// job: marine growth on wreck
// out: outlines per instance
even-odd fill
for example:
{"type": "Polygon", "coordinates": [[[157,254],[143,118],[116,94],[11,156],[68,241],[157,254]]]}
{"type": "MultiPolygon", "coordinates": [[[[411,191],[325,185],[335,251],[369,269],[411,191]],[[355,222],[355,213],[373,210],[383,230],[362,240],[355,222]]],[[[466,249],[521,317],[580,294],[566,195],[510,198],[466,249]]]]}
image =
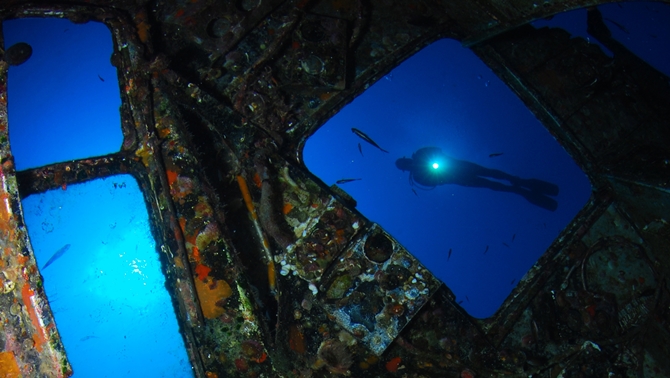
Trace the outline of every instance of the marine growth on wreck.
{"type": "MultiPolygon", "coordinates": [[[[84,3],[36,4],[18,0],[0,9],[3,23],[22,18],[53,18],[73,24],[101,24],[111,32],[112,48],[109,59],[116,76],[94,71],[87,77],[98,85],[118,88],[120,138],[113,149],[22,166],[11,137],[11,74],[40,56],[36,44],[3,39],[0,66],[0,265],[0,370],[6,377],[66,377],[78,374],[57,299],[48,291],[50,276],[82,262],[80,241],[94,234],[82,231],[45,252],[32,234],[26,201],[52,193],[67,194],[91,183],[104,182],[104,191],[120,196],[135,184],[146,208],[146,220],[119,218],[131,226],[125,235],[140,232],[155,244],[153,270],[165,283],[159,285],[183,346],[180,371],[197,377],[454,376],[462,377],[607,375],[612,376],[668,376],[668,332],[667,245],[670,241],[668,183],[670,89],[667,77],[608,36],[609,27],[596,8],[588,10],[588,28],[615,55],[609,56],[598,47],[559,28],[536,28],[527,23],[579,6],[575,3],[420,2],[384,1],[247,1],[235,2],[126,0],[116,3],[94,0],[84,3]],[[393,234],[357,210],[357,200],[339,186],[330,186],[307,169],[302,153],[306,140],[338,112],[421,48],[446,37],[466,45],[516,94],[586,174],[593,188],[591,198],[518,283],[494,316],[479,320],[467,314],[450,288],[435,277],[393,234]]],[[[159,334],[137,325],[124,334],[136,348],[151,349],[159,334]]],[[[148,260],[130,258],[122,269],[141,282],[150,270],[148,260]]],[[[78,335],[75,342],[107,345],[106,333],[78,335]]],[[[147,360],[142,375],[179,374],[172,370],[162,372],[147,360]]],[[[111,303],[112,295],[101,289],[98,295],[111,303]]],[[[110,221],[95,230],[119,228],[110,221]]],[[[148,316],[149,323],[163,324],[161,317],[148,316]]],[[[79,273],[100,271],[85,265],[79,273]]],[[[358,155],[369,151],[352,144],[358,155]]],[[[92,132],[90,144],[103,134],[92,132]]],[[[81,133],[96,129],[93,122],[81,133]]]]}

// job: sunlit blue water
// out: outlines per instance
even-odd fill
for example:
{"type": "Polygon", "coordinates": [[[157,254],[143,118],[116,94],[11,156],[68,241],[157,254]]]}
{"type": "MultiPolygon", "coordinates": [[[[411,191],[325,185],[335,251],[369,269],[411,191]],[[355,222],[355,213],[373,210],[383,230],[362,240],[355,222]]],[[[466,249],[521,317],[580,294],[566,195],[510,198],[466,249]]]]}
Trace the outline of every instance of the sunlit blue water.
{"type": "MultiPolygon", "coordinates": [[[[167,292],[157,249],[149,228],[147,211],[143,196],[132,176],[122,175],[97,180],[27,197],[22,201],[30,238],[63,343],[76,377],[191,377],[192,373],[171,300],[167,292]]],[[[108,154],[119,150],[122,140],[119,111],[120,99],[116,69],[111,66],[112,42],[111,33],[103,24],[92,22],[82,25],[59,19],[18,19],[4,22],[5,48],[17,42],[28,42],[33,48],[33,56],[22,65],[10,67],[8,77],[8,107],[10,142],[18,170],[70,160],[108,154]]]]}
{"type": "Polygon", "coordinates": [[[8,114],[10,142],[17,170],[32,168],[57,162],[103,155],[119,151],[122,141],[122,137],[119,109],[121,103],[116,68],[111,65],[112,39],[109,29],[101,23],[74,24],[67,19],[35,19],[3,20],[3,29],[6,49],[17,42],[26,42],[32,46],[33,52],[32,57],[22,65],[10,67],[8,74],[8,114]]]}
{"type": "Polygon", "coordinates": [[[517,283],[585,204],[592,191],[587,178],[570,157],[516,96],[469,50],[452,40],[441,40],[427,47],[406,61],[352,102],[330,120],[307,141],[303,153],[307,167],[329,185],[343,178],[362,178],[340,186],[358,201],[358,209],[393,235],[455,293],[465,309],[475,317],[488,317],[496,311],[517,283]],[[448,155],[524,178],[534,178],[556,183],[560,188],[557,211],[552,212],[533,205],[517,194],[453,185],[439,186],[432,190],[423,190],[410,186],[407,173],[395,168],[396,158],[411,157],[416,150],[429,146],[439,147],[448,155]],[[385,153],[365,142],[351,131],[352,127],[362,130],[389,153],[385,153]],[[495,152],[503,155],[489,158],[495,152]]]}
{"type": "Polygon", "coordinates": [[[192,377],[191,369],[170,297],[167,292],[155,242],[150,232],[144,199],[136,181],[130,175],[120,175],[76,185],[27,197],[22,202],[29,235],[44,282],[44,286],[75,377],[192,377]],[[57,250],[69,244],[69,249],[44,269],[45,264],[57,250]]]}

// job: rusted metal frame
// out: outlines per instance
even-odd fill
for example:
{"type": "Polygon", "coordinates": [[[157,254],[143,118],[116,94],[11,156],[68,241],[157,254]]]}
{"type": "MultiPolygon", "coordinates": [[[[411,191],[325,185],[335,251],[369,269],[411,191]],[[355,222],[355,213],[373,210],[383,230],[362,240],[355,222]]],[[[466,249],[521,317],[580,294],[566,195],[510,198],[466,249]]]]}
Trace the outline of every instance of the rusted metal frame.
{"type": "Polygon", "coordinates": [[[356,17],[353,23],[353,27],[349,41],[349,45],[350,49],[356,48],[362,39],[360,38],[363,36],[364,30],[368,27],[370,22],[371,6],[367,1],[361,0],[356,0],[356,17]]]}
{"type": "MultiPolygon", "coordinates": [[[[2,139],[0,146],[0,245],[2,245],[2,274],[0,280],[3,295],[0,299],[0,303],[5,311],[1,312],[3,336],[5,343],[2,348],[3,369],[7,369],[6,374],[28,376],[44,372],[34,370],[45,366],[51,374],[61,377],[66,377],[72,374],[71,366],[67,360],[62,342],[57,330],[54,326],[54,319],[48,300],[44,291],[23,217],[23,209],[20,198],[14,162],[10,147],[7,111],[7,78],[8,64],[3,60],[0,64],[0,132],[2,139]]],[[[5,41],[0,28],[0,43],[5,41]]]]}
{"type": "Polygon", "coordinates": [[[480,321],[482,329],[496,346],[501,345],[508,333],[512,330],[513,326],[532,300],[545,285],[551,277],[566,260],[567,256],[562,252],[569,246],[580,240],[604,213],[613,201],[612,197],[606,193],[595,193],[589,202],[577,215],[527,273],[493,317],[480,321]]]}
{"type": "MultiPolygon", "coordinates": [[[[266,261],[265,262],[268,267],[268,273],[270,285],[270,291],[274,294],[277,300],[274,276],[274,262],[268,239],[262,230],[256,210],[251,197],[245,176],[250,176],[245,172],[239,157],[227,141],[223,133],[214,126],[204,114],[195,107],[192,109],[205,124],[212,136],[218,137],[219,140],[215,143],[223,148],[228,155],[233,169],[233,173],[238,183],[243,199],[248,210],[257,235],[260,241],[260,248],[266,261]]],[[[172,96],[168,95],[168,98],[177,103],[182,102],[172,96]]],[[[183,87],[174,80],[170,80],[172,85],[183,87]]],[[[266,56],[265,59],[269,58],[276,52],[272,49],[273,51],[266,56]]],[[[179,77],[177,73],[172,72],[171,78],[179,77]]],[[[278,38],[277,46],[283,42],[283,38],[278,38]]],[[[256,63],[260,65],[264,60],[263,56],[256,63]]],[[[247,75],[253,72],[253,70],[248,70],[247,75]]],[[[213,99],[208,99],[208,101],[213,101],[213,99]]],[[[261,128],[259,125],[254,126],[261,128]]]]}
{"type": "MultiPolygon", "coordinates": [[[[160,247],[170,265],[175,265],[175,261],[179,260],[184,263],[188,261],[184,237],[175,217],[176,211],[171,198],[165,164],[162,157],[160,140],[156,136],[154,115],[153,90],[149,76],[152,72],[146,69],[150,65],[139,55],[142,51],[140,42],[134,33],[123,33],[118,27],[115,34],[116,39],[115,44],[135,45],[135,50],[129,50],[127,54],[122,54],[123,63],[118,71],[124,82],[130,84],[135,79],[135,92],[127,91],[121,95],[130,104],[130,111],[137,134],[139,147],[135,152],[135,156],[139,157],[153,179],[149,178],[150,191],[144,195],[153,199],[153,201],[147,201],[154,225],[157,229],[161,230],[160,247]]],[[[195,330],[203,325],[203,316],[198,302],[191,269],[164,269],[168,276],[172,293],[177,299],[178,322],[182,325],[181,332],[194,373],[197,378],[206,378],[204,366],[195,336],[195,330]]],[[[132,26],[127,30],[135,30],[132,26]]],[[[117,47],[118,52],[123,50],[117,47]]]]}
{"type": "MultiPolygon", "coordinates": [[[[260,76],[264,74],[260,67],[271,68],[269,64],[287,43],[302,18],[303,12],[295,10],[291,13],[289,21],[283,25],[277,36],[273,40],[273,41],[243,74],[236,80],[239,84],[236,93],[232,99],[232,108],[239,113],[243,115],[242,107],[248,105],[242,103],[248,91],[248,88],[253,87],[253,82],[260,76]]],[[[281,136],[274,131],[269,129],[262,125],[257,124],[250,120],[249,123],[262,130],[279,144],[283,142],[281,136]]]]}
{"type": "MultiPolygon", "coordinates": [[[[154,139],[156,147],[154,156],[158,169],[152,176],[159,178],[159,189],[154,186],[154,180],[148,180],[151,186],[150,193],[145,195],[154,199],[154,201],[148,201],[152,214],[159,214],[159,219],[152,219],[158,228],[162,230],[161,237],[161,249],[170,265],[175,265],[175,260],[188,261],[186,249],[184,241],[185,239],[175,217],[176,212],[170,195],[167,177],[158,142],[154,139]],[[170,245],[176,246],[176,252],[170,245]],[[167,231],[172,229],[172,234],[167,231]]],[[[190,269],[182,269],[178,271],[184,275],[180,277],[175,270],[165,268],[164,272],[173,273],[169,275],[170,289],[174,297],[178,298],[178,322],[182,324],[181,333],[185,340],[186,350],[192,365],[196,378],[202,378],[206,377],[203,364],[194,331],[203,324],[203,318],[198,301],[193,281],[193,276],[190,269]]]]}
{"type": "Polygon", "coordinates": [[[670,194],[670,188],[659,187],[652,184],[646,183],[641,182],[612,175],[604,175],[603,177],[611,180],[615,180],[627,183],[628,184],[632,184],[641,186],[646,188],[658,190],[667,193],[665,194],[670,194]]]}
{"type": "Polygon", "coordinates": [[[100,5],[84,5],[78,4],[56,3],[52,4],[43,2],[39,3],[25,1],[22,3],[18,3],[11,7],[0,9],[0,18],[25,18],[29,17],[44,18],[63,18],[68,19],[76,23],[84,23],[93,20],[103,22],[113,18],[121,17],[121,13],[113,8],[100,5]]]}
{"type": "MultiPolygon", "coordinates": [[[[636,248],[640,259],[646,262],[652,271],[656,283],[658,284],[663,280],[659,278],[659,272],[655,269],[652,261],[643,245],[634,242],[620,235],[613,235],[600,238],[589,248],[579,263],[582,284],[582,288],[585,292],[590,291],[587,284],[585,274],[585,266],[588,259],[594,252],[602,249],[604,244],[606,246],[613,245],[630,245],[636,248]]],[[[625,213],[618,210],[615,205],[615,210],[621,215],[625,217],[625,213]]],[[[658,297],[658,291],[661,289],[659,284],[656,289],[658,297]]]]}
{"type": "MultiPolygon", "coordinates": [[[[275,288],[275,265],[270,253],[268,240],[258,224],[255,207],[250,196],[246,177],[250,177],[244,166],[240,154],[245,151],[234,150],[223,131],[215,126],[205,112],[207,110],[215,112],[220,109],[216,99],[192,83],[185,85],[182,77],[177,73],[166,68],[162,72],[160,78],[166,80],[162,83],[154,82],[154,86],[162,90],[161,95],[178,107],[188,108],[205,126],[210,137],[215,139],[214,144],[219,151],[227,156],[222,159],[218,152],[214,160],[230,165],[232,178],[236,178],[244,201],[252,217],[251,221],[257,233],[259,239],[254,239],[258,244],[259,251],[265,252],[265,256],[270,292],[276,295],[275,288]],[[175,90],[169,90],[166,86],[173,86],[175,90]],[[180,96],[178,91],[182,91],[185,96],[180,96]]],[[[236,277],[234,283],[240,291],[240,295],[249,296],[249,282],[241,277],[236,277]]],[[[225,241],[231,251],[231,263],[239,267],[243,266],[232,242],[226,236],[225,241]]],[[[266,340],[272,340],[267,325],[263,322],[258,328],[258,332],[266,340]]],[[[221,217],[217,220],[222,230],[227,229],[226,221],[221,217]]],[[[248,308],[257,318],[261,318],[256,311],[248,308]]],[[[269,353],[271,342],[264,346],[269,353]]],[[[231,108],[227,108],[234,115],[238,115],[231,108]]],[[[215,198],[210,198],[211,201],[218,202],[215,198]]],[[[253,127],[248,130],[253,132],[253,127]]],[[[188,132],[185,128],[182,132],[188,132]]],[[[158,80],[155,76],[154,80],[158,80]]]]}
{"type": "MultiPolygon", "coordinates": [[[[253,10],[251,14],[241,20],[238,24],[231,26],[229,34],[230,36],[228,40],[220,49],[221,53],[225,54],[234,48],[248,33],[250,31],[277,8],[287,0],[273,0],[269,1],[263,1],[259,3],[262,5],[253,10]]],[[[226,38],[225,34],[223,38],[226,38]]]]}
{"type": "MultiPolygon", "coordinates": [[[[624,129],[624,132],[620,133],[618,137],[618,143],[614,143],[608,148],[602,150],[598,155],[601,164],[607,164],[609,167],[608,171],[612,172],[614,168],[620,168],[622,161],[636,155],[635,153],[639,148],[643,148],[646,146],[639,141],[635,139],[636,134],[643,129],[642,125],[646,124],[655,117],[649,116],[644,119],[640,120],[635,126],[628,129],[624,129]]],[[[634,111],[635,115],[640,112],[634,111]]]]}
{"type": "Polygon", "coordinates": [[[16,173],[21,197],[24,198],[32,194],[41,193],[49,190],[58,189],[66,190],[68,185],[82,183],[96,179],[127,173],[137,176],[142,175],[139,169],[143,168],[131,154],[122,152],[95,158],[88,158],[53,164],[46,166],[24,170],[16,173]]]}
{"type": "Polygon", "coordinates": [[[483,16],[479,18],[483,21],[481,24],[470,26],[470,30],[474,32],[474,36],[464,38],[463,43],[464,47],[471,47],[474,45],[513,28],[510,24],[510,20],[515,12],[511,10],[510,2],[507,7],[497,6],[496,0],[475,0],[467,2],[472,8],[477,8],[470,11],[473,13],[477,13],[481,15],[487,15],[489,18],[487,23],[483,16]]]}
{"type": "MultiPolygon", "coordinates": [[[[624,208],[619,202],[614,204],[615,209],[620,216],[627,220],[637,235],[647,244],[647,242],[643,236],[644,235],[633,218],[624,208]]],[[[606,178],[612,181],[617,181],[631,185],[641,186],[650,189],[670,194],[670,189],[666,188],[662,188],[652,185],[618,177],[607,175],[606,178]]],[[[659,271],[656,258],[646,249],[645,250],[644,257],[650,267],[657,277],[661,277],[659,281],[665,280],[665,277],[662,271],[659,271]]],[[[661,286],[661,282],[658,282],[659,286],[661,286]]]]}
{"type": "Polygon", "coordinates": [[[554,2],[551,6],[547,7],[545,1],[542,7],[536,7],[530,12],[517,11],[513,12],[504,12],[507,10],[496,6],[496,8],[504,17],[497,16],[488,11],[491,7],[486,4],[482,4],[480,0],[475,2],[480,8],[486,11],[497,23],[478,33],[476,32],[464,39],[462,44],[466,47],[472,47],[482,43],[503,33],[539,19],[545,18],[556,14],[573,10],[605,4],[612,1],[600,0],[598,1],[588,1],[584,2],[576,1],[564,1],[554,2]],[[505,18],[503,22],[499,22],[501,18],[505,18]],[[570,4],[565,6],[562,4],[570,4]]]}
{"type": "MultiPolygon", "coordinates": [[[[439,31],[433,30],[409,42],[404,46],[396,50],[372,65],[351,82],[347,89],[337,92],[322,106],[308,117],[303,119],[294,126],[286,131],[287,136],[299,138],[292,140],[285,150],[284,157],[303,166],[302,152],[305,142],[327,121],[357,96],[363,93],[373,84],[380,80],[401,63],[420,50],[435,41],[444,38],[456,38],[450,31],[439,31]]],[[[350,50],[347,54],[354,54],[350,50]]]]}

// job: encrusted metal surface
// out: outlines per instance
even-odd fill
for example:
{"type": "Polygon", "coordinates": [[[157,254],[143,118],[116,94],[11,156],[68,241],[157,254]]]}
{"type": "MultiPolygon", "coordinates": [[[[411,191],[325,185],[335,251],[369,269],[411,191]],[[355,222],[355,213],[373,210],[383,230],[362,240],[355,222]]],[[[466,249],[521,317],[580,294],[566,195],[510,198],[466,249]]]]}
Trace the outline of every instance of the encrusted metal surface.
{"type": "Polygon", "coordinates": [[[441,283],[407,251],[378,226],[374,225],[361,237],[330,267],[328,272],[321,282],[318,298],[322,302],[325,309],[341,326],[359,339],[377,355],[381,355],[407,324],[435,292],[441,283]]]}
{"type": "Polygon", "coordinates": [[[65,1],[58,7],[21,1],[5,2],[2,17],[64,17],[76,22],[96,21],[108,24],[114,36],[113,64],[117,67],[122,99],[123,147],[115,154],[42,167],[15,174],[7,133],[5,60],[0,61],[0,232],[2,275],[0,299],[0,371],[7,376],[69,376],[71,372],[45,296],[23,224],[19,196],[122,172],[134,174],[142,187],[191,364],[197,377],[428,376],[670,376],[670,300],[668,289],[670,228],[668,99],[668,80],[608,37],[594,7],[589,14],[589,29],[616,54],[611,59],[584,41],[557,29],[511,28],[568,9],[600,3],[568,1],[339,1],[131,1],[91,0],[85,5],[65,1]],[[311,175],[301,161],[301,144],[328,118],[418,49],[441,36],[463,40],[512,88],[587,173],[595,188],[591,200],[521,281],[493,318],[474,320],[462,310],[447,287],[440,285],[395,239],[355,210],[355,200],[311,175]]]}

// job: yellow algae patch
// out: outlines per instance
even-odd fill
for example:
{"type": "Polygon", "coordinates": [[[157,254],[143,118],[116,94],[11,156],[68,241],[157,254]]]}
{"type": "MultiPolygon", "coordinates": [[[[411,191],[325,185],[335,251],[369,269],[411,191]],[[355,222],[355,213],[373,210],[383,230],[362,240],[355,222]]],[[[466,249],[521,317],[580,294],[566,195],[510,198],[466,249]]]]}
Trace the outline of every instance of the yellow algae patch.
{"type": "Polygon", "coordinates": [[[213,211],[209,204],[205,202],[206,198],[202,196],[198,198],[199,203],[194,206],[195,216],[197,218],[203,218],[210,217],[213,215],[213,211]]]}
{"type": "Polygon", "coordinates": [[[196,279],[194,280],[196,289],[200,303],[201,308],[204,316],[209,319],[215,318],[222,315],[226,310],[222,307],[224,300],[232,295],[232,290],[228,283],[224,280],[218,280],[214,279],[210,280],[206,283],[196,279]]]}
{"type": "Polygon", "coordinates": [[[140,157],[143,163],[146,167],[148,167],[150,158],[153,154],[153,150],[151,146],[146,142],[145,142],[136,150],[135,155],[138,157],[140,157]]]}
{"type": "Polygon", "coordinates": [[[19,368],[14,356],[12,352],[0,352],[0,371],[3,375],[1,376],[8,378],[17,378],[21,377],[19,368]]]}
{"type": "Polygon", "coordinates": [[[217,223],[211,223],[207,224],[207,226],[197,235],[195,244],[199,249],[204,251],[210,243],[215,242],[218,238],[220,233],[216,224],[217,223]]]}

